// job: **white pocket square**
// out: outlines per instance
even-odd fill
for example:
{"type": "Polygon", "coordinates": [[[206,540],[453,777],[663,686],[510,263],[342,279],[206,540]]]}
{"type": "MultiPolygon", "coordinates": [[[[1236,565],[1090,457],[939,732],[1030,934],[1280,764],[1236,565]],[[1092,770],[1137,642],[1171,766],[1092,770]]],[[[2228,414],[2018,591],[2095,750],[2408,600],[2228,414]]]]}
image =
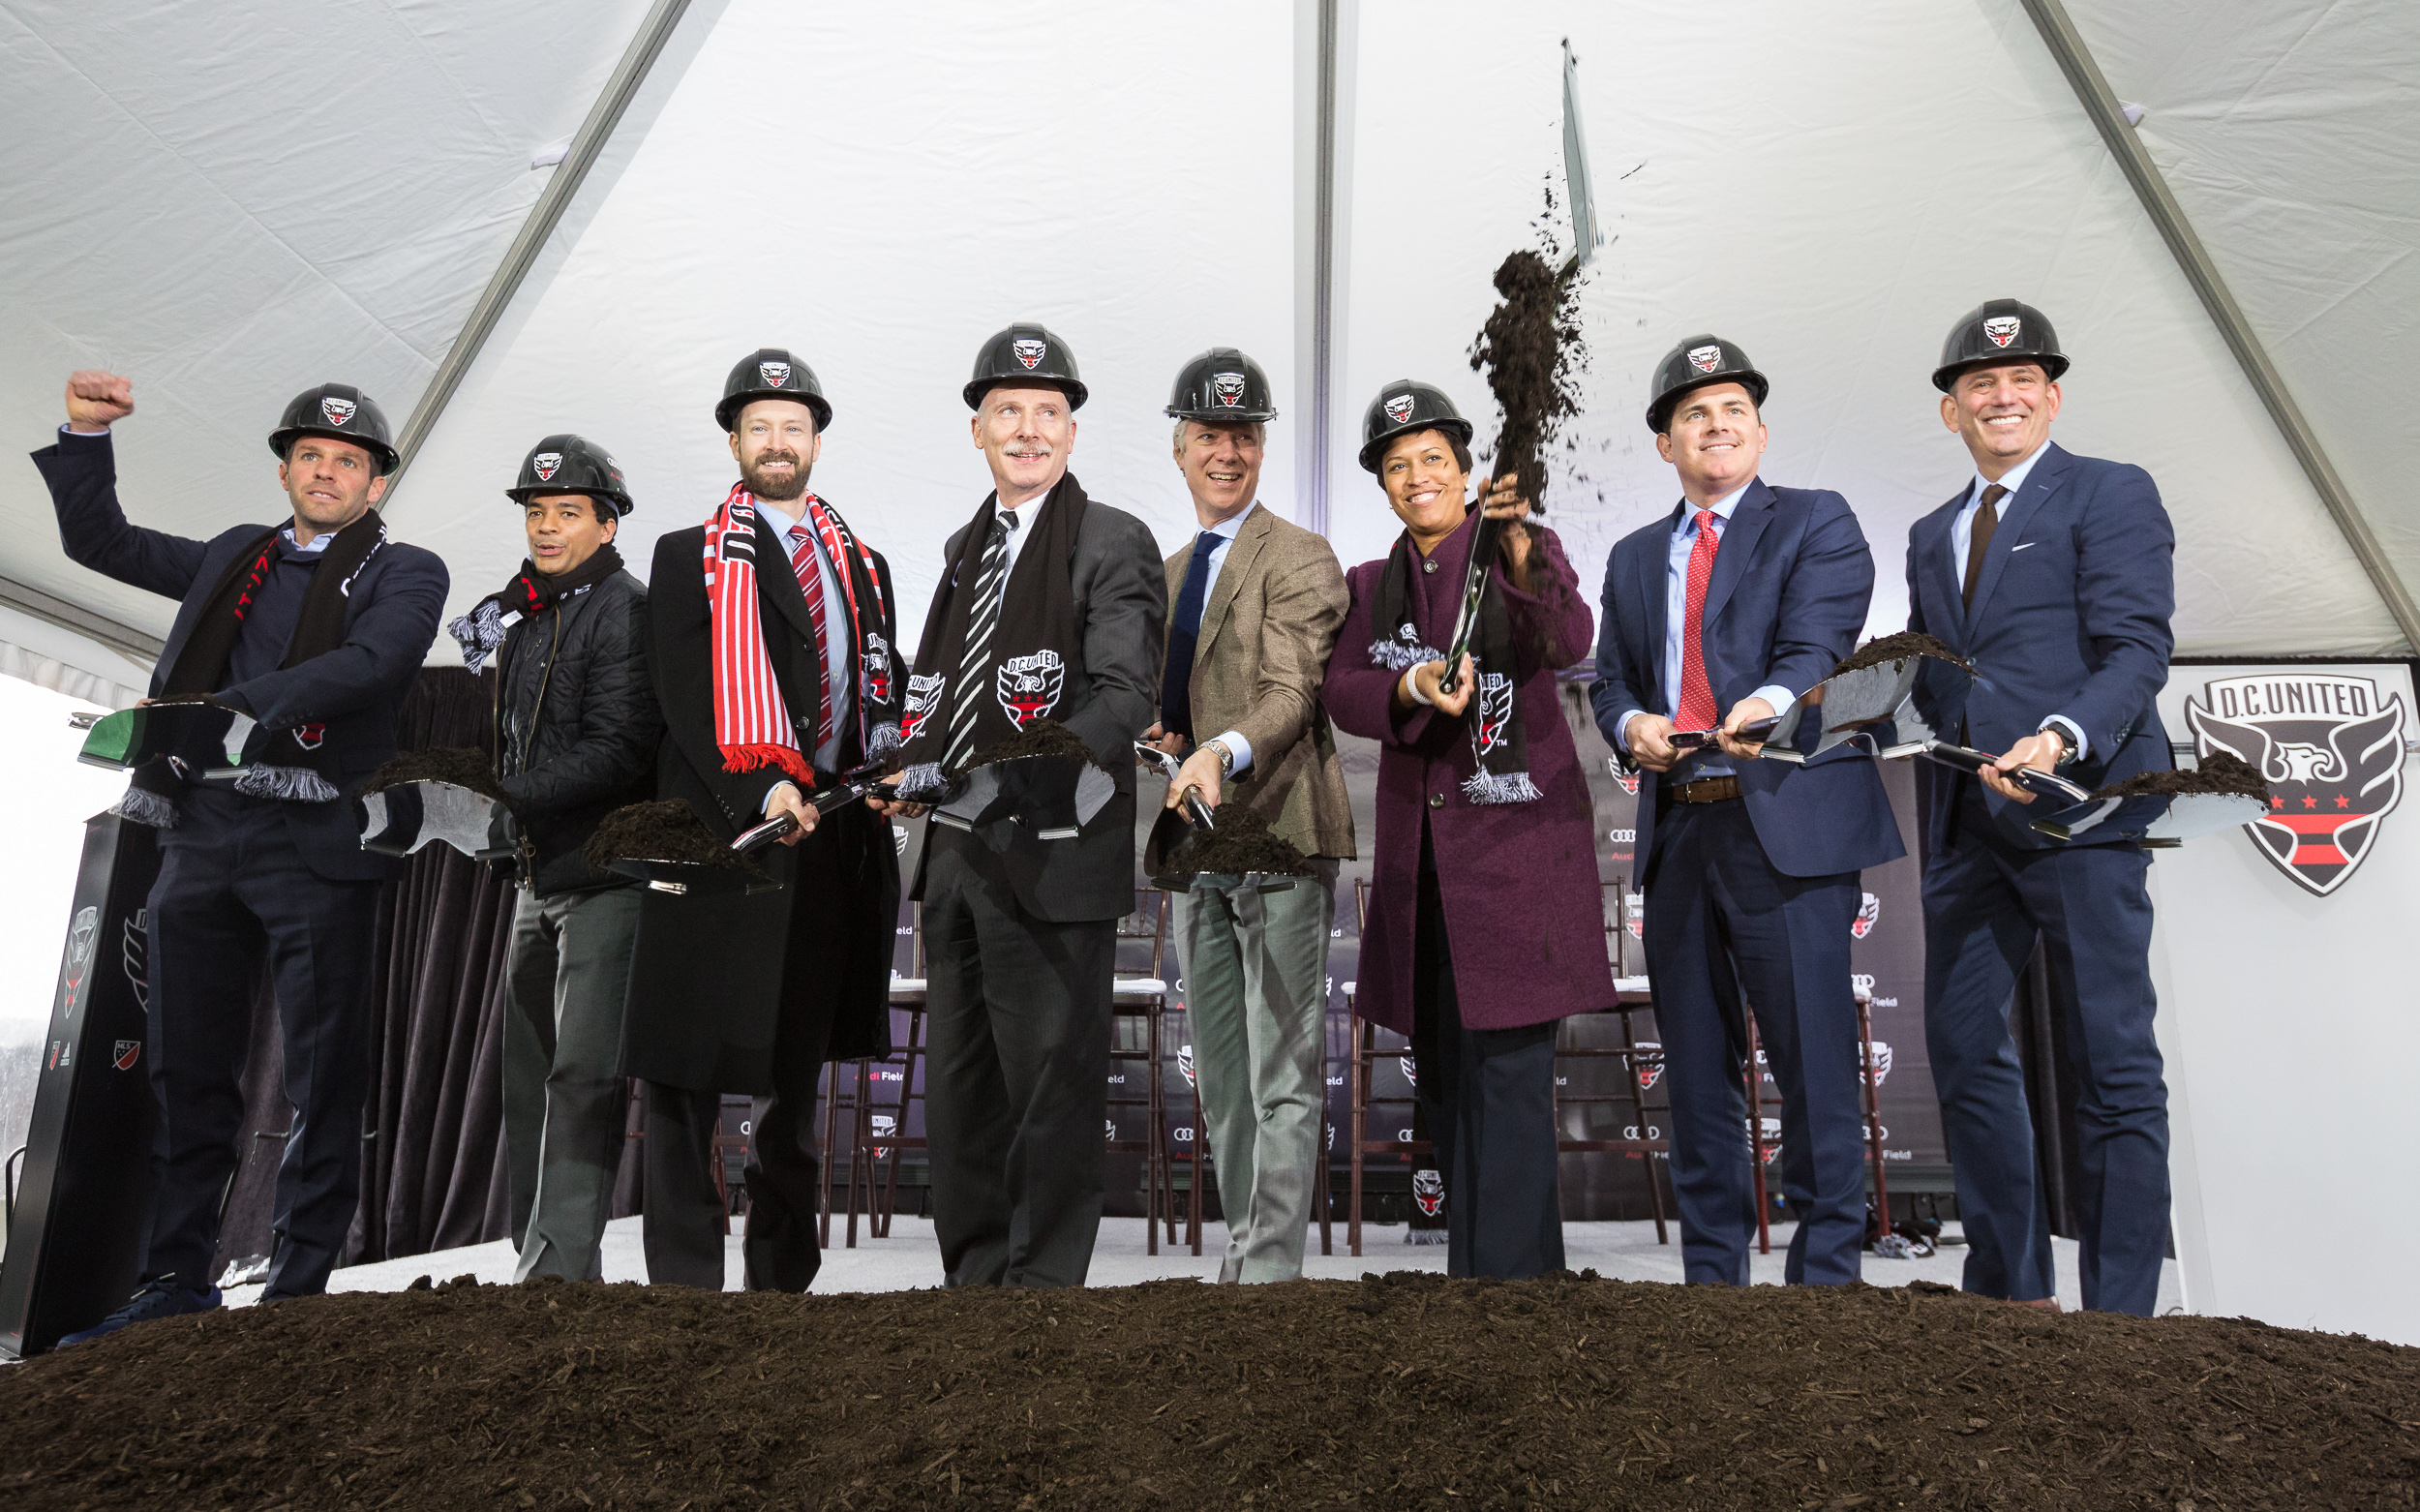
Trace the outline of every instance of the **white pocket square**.
{"type": "Polygon", "coordinates": [[[2035,545],[2039,544],[2039,542],[2026,542],[2012,548],[2012,555],[2018,552],[2028,549],[2035,545]]]}

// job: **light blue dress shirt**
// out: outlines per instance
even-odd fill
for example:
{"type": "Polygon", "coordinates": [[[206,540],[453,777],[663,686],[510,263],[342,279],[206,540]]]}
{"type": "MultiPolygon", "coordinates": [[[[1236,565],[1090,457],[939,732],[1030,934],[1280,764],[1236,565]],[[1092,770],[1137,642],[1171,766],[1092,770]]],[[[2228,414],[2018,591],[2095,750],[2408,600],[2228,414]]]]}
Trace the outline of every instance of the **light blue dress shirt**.
{"type": "MultiPolygon", "coordinates": [[[[1959,583],[1963,584],[1974,524],[1982,492],[1991,484],[1978,470],[1974,476],[1964,503],[1951,526],[1952,567],[1959,583]]],[[[1995,515],[2021,492],[2028,474],[2042,455],[2043,447],[2039,447],[1996,481],[2009,492],[1995,506],[1995,515]]],[[[2037,731],[2056,725],[2067,734],[2079,761],[2089,754],[2088,737],[2075,721],[2059,713],[2044,717],[2037,731]]]]}
{"type": "MultiPolygon", "coordinates": [[[[1229,519],[1199,532],[1219,536],[1220,542],[1211,552],[1207,568],[1210,590],[1214,592],[1225,560],[1244,522],[1261,505],[1255,502],[1229,519]]],[[[1252,759],[1252,749],[1249,741],[1236,731],[1228,730],[1214,738],[1234,755],[1233,775],[1240,776],[1249,769],[1252,759]]],[[[1205,592],[1203,603],[1205,614],[1211,592],[1205,592]]],[[[1198,634],[1199,625],[1197,621],[1189,628],[1198,634]]]]}
{"type": "MultiPolygon", "coordinates": [[[[1699,506],[1684,503],[1684,510],[1669,538],[1666,582],[1666,636],[1661,672],[1662,713],[1669,718],[1676,714],[1682,676],[1687,602],[1687,568],[1697,541],[1699,506]]],[[[1684,757],[1666,780],[1690,780],[1733,771],[1729,756],[1710,746],[1707,754],[1684,757]]],[[[1714,514],[1718,560],[1720,541],[1739,501],[1754,480],[1709,505],[1714,514]]],[[[1764,699],[1779,713],[1796,696],[1786,687],[1767,684],[1752,695],[1764,699]]],[[[1628,752],[1627,728],[1631,718],[1645,710],[1625,711],[1615,724],[1621,749],[1628,752]]],[[[1718,718],[1728,711],[1717,710],[1718,718]]]]}

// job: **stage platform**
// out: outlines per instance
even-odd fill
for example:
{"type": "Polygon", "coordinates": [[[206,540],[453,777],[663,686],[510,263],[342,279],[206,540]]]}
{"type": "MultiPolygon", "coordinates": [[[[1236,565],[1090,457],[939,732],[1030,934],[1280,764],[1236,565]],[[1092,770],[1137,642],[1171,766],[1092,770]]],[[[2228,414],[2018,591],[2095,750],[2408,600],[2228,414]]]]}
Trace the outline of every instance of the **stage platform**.
{"type": "MultiPolygon", "coordinates": [[[[813,1290],[873,1292],[939,1286],[944,1277],[930,1220],[900,1216],[889,1239],[870,1239],[861,1230],[857,1248],[845,1248],[839,1223],[813,1290]]],[[[1677,1227],[1672,1245],[1658,1246],[1651,1222],[1565,1224],[1566,1261],[1572,1270],[1593,1269],[1611,1279],[1678,1283],[1683,1278],[1677,1227]]],[[[1173,1278],[1216,1279],[1219,1262],[1212,1252],[1196,1258],[1181,1247],[1147,1255],[1144,1221],[1130,1218],[1104,1219],[1088,1282],[1095,1285],[1124,1285],[1173,1278]]],[[[423,1274],[440,1282],[471,1274],[484,1283],[510,1283],[514,1265],[514,1248],[500,1241],[338,1270],[330,1290],[402,1290],[423,1274]]],[[[1305,1270],[1312,1279],[1357,1280],[1365,1271],[1445,1270],[1445,1247],[1407,1245],[1403,1225],[1365,1225],[1363,1256],[1345,1255],[1340,1225],[1336,1255],[1320,1256],[1315,1229],[1305,1270]]],[[[1965,1254],[1963,1246],[1947,1245],[1929,1258],[1900,1260],[1864,1256],[1864,1279],[1875,1285],[1897,1285],[1920,1280],[1958,1285],[1965,1254]]],[[[609,1282],[646,1281],[640,1217],[609,1224],[604,1247],[604,1279],[609,1282]]],[[[1774,1225],[1770,1255],[1752,1255],[1752,1278],[1758,1284],[1780,1284],[1791,1225],[1774,1225]]],[[[2054,1240],[2061,1301],[2071,1310],[2080,1306],[2074,1241],[2054,1240]]],[[[2181,1308],[2177,1264],[2163,1265],[2159,1311],[2163,1315],[2181,1308]]],[[[736,1234],[727,1241],[726,1289],[741,1288],[741,1240],[736,1234]]],[[[229,1290],[229,1305],[249,1306],[261,1289],[255,1285],[229,1290]]],[[[1204,1235],[1206,1253],[1223,1237],[1214,1225],[1204,1235]]]]}

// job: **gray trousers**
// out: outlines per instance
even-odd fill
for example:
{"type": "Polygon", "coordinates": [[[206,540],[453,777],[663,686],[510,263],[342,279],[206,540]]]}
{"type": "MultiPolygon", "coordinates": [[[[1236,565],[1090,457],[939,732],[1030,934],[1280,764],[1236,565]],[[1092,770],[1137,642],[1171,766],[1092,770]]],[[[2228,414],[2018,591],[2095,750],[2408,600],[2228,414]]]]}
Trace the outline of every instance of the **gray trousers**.
{"type": "Polygon", "coordinates": [[[521,1246],[516,1281],[546,1274],[576,1282],[601,1279],[600,1242],[624,1144],[627,1090],[618,1069],[624,1004],[639,910],[638,889],[619,888],[538,898],[524,890],[516,901],[508,975],[511,1001],[502,1035],[502,1086],[511,1221],[521,1246]]]}
{"type": "Polygon", "coordinates": [[[1267,1283],[1300,1279],[1325,1120],[1324,1049],[1327,948],[1333,922],[1337,862],[1319,861],[1320,875],[1275,893],[1243,887],[1238,877],[1204,875],[1175,900],[1175,932],[1190,1027],[1195,1074],[1230,1240],[1221,1266],[1221,1282],[1267,1283]]]}

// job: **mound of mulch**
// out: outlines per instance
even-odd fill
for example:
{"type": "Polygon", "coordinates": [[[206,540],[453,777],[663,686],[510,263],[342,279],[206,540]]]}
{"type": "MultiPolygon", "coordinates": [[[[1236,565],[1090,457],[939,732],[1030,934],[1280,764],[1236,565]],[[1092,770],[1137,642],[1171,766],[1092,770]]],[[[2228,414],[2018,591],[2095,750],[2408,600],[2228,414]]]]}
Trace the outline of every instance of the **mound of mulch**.
{"type": "Polygon", "coordinates": [[[1830,675],[1837,676],[1920,655],[1937,657],[1972,673],[1974,664],[1951,650],[1946,644],[1925,633],[1909,631],[1879,637],[1864,644],[1836,664],[1830,675]]]}
{"type": "Polygon", "coordinates": [[[631,860],[685,862],[737,871],[770,881],[770,877],[752,857],[733,852],[729,842],[711,830],[686,800],[670,800],[630,804],[610,814],[597,826],[582,851],[590,869],[606,872],[615,861],[631,860]]]}
{"type": "Polygon", "coordinates": [[[355,792],[355,798],[412,782],[436,781],[457,786],[499,801],[507,801],[493,770],[493,760],[481,749],[442,747],[401,752],[380,766],[355,792]]]}
{"type": "Polygon", "coordinates": [[[2048,1315],[1934,1287],[1720,1289],[1559,1278],[1505,1285],[1400,1274],[1240,1289],[1175,1281],[1125,1288],[792,1296],[546,1283],[348,1294],[147,1324],[0,1373],[0,1414],[10,1426],[0,1494],[12,1508],[156,1507],[840,1508],[1151,1509],[1209,1507],[1533,1508],[2363,1508],[2410,1505],[2420,1453],[2420,1350],[2233,1320],[2048,1315]]]}
{"type": "Polygon", "coordinates": [[[1016,733],[971,756],[966,771],[1000,762],[1023,757],[1044,756],[1074,757],[1109,771],[1083,740],[1058,721],[1038,717],[1027,723],[1016,733]]]}
{"type": "Polygon", "coordinates": [[[1470,368],[1483,373],[1503,416],[1491,466],[1495,476],[1512,472],[1532,508],[1543,512],[1547,482],[1540,458],[1579,409],[1580,377],[1587,370],[1587,355],[1577,305],[1577,279],[1559,274],[1539,252],[1524,250],[1507,255],[1493,277],[1499,299],[1468,351],[1470,368]]]}
{"type": "Polygon", "coordinates": [[[2255,769],[2224,750],[2214,750],[2200,757],[2196,769],[2149,771],[2093,792],[2093,800],[2157,795],[2222,794],[2254,797],[2265,801],[2269,797],[2268,785],[2255,769]]]}
{"type": "Polygon", "coordinates": [[[1163,864],[1161,875],[1180,877],[1201,874],[1264,874],[1308,877],[1316,871],[1309,859],[1289,842],[1272,832],[1264,816],[1241,804],[1228,802],[1214,810],[1214,829],[1193,831],[1163,864]]]}

